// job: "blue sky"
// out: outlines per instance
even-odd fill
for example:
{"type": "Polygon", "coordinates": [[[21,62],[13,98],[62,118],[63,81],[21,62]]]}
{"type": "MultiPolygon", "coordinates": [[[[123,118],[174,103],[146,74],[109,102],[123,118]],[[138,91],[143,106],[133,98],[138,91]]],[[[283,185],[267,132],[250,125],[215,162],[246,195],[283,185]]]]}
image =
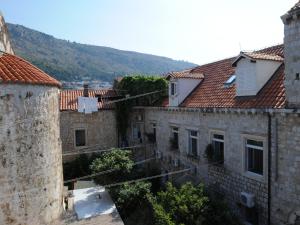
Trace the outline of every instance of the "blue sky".
{"type": "Polygon", "coordinates": [[[236,55],[242,50],[253,50],[283,42],[283,25],[279,17],[295,4],[296,0],[220,0],[216,1],[200,0],[68,0],[1,0],[1,9],[7,22],[20,24],[52,35],[59,38],[82,43],[98,45],[159,55],[201,64],[236,55]]]}

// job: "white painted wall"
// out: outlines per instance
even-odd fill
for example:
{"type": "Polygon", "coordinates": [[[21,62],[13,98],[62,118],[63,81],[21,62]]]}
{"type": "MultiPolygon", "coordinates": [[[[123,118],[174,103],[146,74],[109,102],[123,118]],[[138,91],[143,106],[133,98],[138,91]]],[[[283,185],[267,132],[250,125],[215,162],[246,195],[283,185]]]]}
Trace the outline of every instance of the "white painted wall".
{"type": "Polygon", "coordinates": [[[201,81],[201,79],[170,79],[169,86],[169,106],[179,106],[183,101],[191,92],[201,81]],[[172,82],[176,82],[177,86],[176,87],[176,95],[172,96],[171,95],[171,84],[172,82]]]}
{"type": "Polygon", "coordinates": [[[237,96],[251,96],[256,95],[271,77],[281,64],[281,62],[272,61],[264,60],[256,60],[256,63],[251,62],[249,58],[244,58],[239,61],[236,68],[236,72],[237,96]]]}

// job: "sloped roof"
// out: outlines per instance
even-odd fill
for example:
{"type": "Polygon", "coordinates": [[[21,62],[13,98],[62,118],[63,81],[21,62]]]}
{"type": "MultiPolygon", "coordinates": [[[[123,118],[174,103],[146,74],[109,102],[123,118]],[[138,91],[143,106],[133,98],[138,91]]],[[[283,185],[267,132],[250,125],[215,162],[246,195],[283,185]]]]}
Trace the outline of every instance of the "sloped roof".
{"type": "Polygon", "coordinates": [[[241,52],[240,54],[233,63],[233,66],[236,66],[237,62],[241,59],[246,57],[251,59],[254,60],[265,60],[276,61],[283,62],[284,60],[284,58],[279,55],[273,54],[260,53],[254,52],[241,52]]]}
{"type": "MultiPolygon", "coordinates": [[[[283,64],[256,96],[248,97],[236,97],[236,86],[235,84],[229,87],[224,88],[224,83],[229,79],[231,75],[235,73],[235,69],[232,64],[236,58],[229,58],[223,60],[200,66],[193,69],[196,72],[205,74],[205,78],[203,80],[181,104],[180,107],[215,108],[284,108],[286,103],[284,83],[284,66],[283,64]]],[[[272,47],[266,48],[259,51],[255,51],[256,54],[283,56],[283,45],[277,45],[272,47]]]]}
{"type": "Polygon", "coordinates": [[[0,84],[3,83],[27,84],[38,85],[45,85],[56,86],[60,87],[61,86],[60,82],[59,82],[41,70],[31,64],[25,60],[17,56],[6,53],[0,53],[0,84]]]}
{"type": "Polygon", "coordinates": [[[173,78],[174,79],[178,79],[182,78],[189,79],[202,79],[204,78],[204,74],[202,73],[195,72],[191,69],[189,69],[187,70],[175,72],[172,72],[167,75],[167,79],[173,78]]]}
{"type": "MultiPolygon", "coordinates": [[[[62,90],[60,93],[60,111],[77,111],[78,109],[78,98],[79,96],[83,96],[83,90],[62,90]]],[[[98,109],[110,109],[114,108],[114,104],[109,104],[108,102],[112,99],[118,96],[116,92],[117,91],[115,91],[111,89],[101,89],[97,90],[90,90],[88,91],[89,95],[89,97],[101,97],[102,101],[98,102],[98,109]]]]}
{"type": "Polygon", "coordinates": [[[291,12],[292,12],[296,10],[300,9],[300,1],[299,1],[288,11],[291,12]]]}

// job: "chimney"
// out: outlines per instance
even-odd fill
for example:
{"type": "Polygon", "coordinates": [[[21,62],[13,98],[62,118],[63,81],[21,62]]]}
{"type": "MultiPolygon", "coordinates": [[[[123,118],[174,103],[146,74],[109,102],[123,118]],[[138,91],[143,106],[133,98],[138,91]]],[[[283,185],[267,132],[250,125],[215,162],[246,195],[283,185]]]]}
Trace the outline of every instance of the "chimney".
{"type": "Polygon", "coordinates": [[[83,93],[84,98],[85,97],[89,97],[89,95],[88,88],[89,90],[88,84],[84,84],[83,87],[84,88],[83,93]]]}
{"type": "Polygon", "coordinates": [[[284,24],[284,49],[285,71],[285,83],[284,83],[286,91],[287,108],[300,108],[300,1],[284,15],[281,18],[284,24]]]}

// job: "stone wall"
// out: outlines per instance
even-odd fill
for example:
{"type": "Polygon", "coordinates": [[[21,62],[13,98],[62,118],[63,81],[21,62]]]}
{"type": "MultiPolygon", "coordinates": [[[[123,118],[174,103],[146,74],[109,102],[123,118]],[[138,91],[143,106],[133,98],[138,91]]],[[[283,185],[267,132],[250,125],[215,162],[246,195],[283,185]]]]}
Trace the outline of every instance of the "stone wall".
{"type": "Polygon", "coordinates": [[[286,15],[282,17],[284,24],[284,52],[285,74],[285,88],[288,107],[292,108],[296,107],[300,108],[300,48],[300,20],[297,14],[299,12],[295,12],[295,16],[291,11],[290,15],[286,15]]]}
{"type": "MultiPolygon", "coordinates": [[[[72,111],[66,111],[60,112],[60,125],[62,145],[63,152],[75,152],[80,151],[84,149],[105,149],[118,146],[117,136],[116,119],[114,110],[103,110],[90,114],[85,114],[72,111]],[[80,147],[75,147],[75,129],[86,129],[86,146],[80,147]]],[[[64,162],[75,158],[77,156],[69,156],[64,158],[64,162]]]]}
{"type": "Polygon", "coordinates": [[[45,86],[19,85],[10,85],[0,84],[0,194],[0,224],[21,225],[32,225],[51,224],[53,220],[59,218],[62,212],[62,192],[63,186],[61,145],[59,127],[59,113],[58,88],[45,86]]]}
{"type": "MultiPolygon", "coordinates": [[[[193,169],[190,174],[205,183],[219,192],[223,193],[228,202],[239,215],[242,215],[244,210],[240,203],[240,192],[245,192],[255,194],[255,210],[258,214],[258,224],[267,224],[268,208],[268,113],[258,113],[252,110],[238,110],[226,113],[226,109],[222,112],[212,112],[204,113],[200,110],[194,109],[187,110],[183,109],[171,109],[145,108],[145,128],[146,132],[151,131],[153,122],[157,125],[157,138],[156,149],[162,152],[162,170],[169,170],[173,159],[180,159],[180,166],[176,169],[173,165],[173,170],[189,167],[193,169]],[[245,146],[244,139],[249,136],[258,137],[264,140],[264,175],[261,177],[255,177],[245,171],[245,146]],[[223,132],[225,141],[224,160],[224,165],[209,165],[204,155],[205,148],[210,142],[210,134],[215,131],[223,132]],[[188,129],[198,130],[199,135],[198,140],[199,157],[196,159],[188,157],[186,153],[188,146],[188,129]],[[170,148],[169,140],[172,126],[179,127],[179,151],[175,151],[170,148]]],[[[298,114],[294,114],[274,113],[271,118],[271,149],[272,153],[271,164],[271,173],[272,177],[271,190],[271,218],[272,224],[287,224],[290,216],[300,212],[299,189],[300,191],[300,167],[300,119],[298,114]]]]}
{"type": "Polygon", "coordinates": [[[300,220],[300,119],[299,114],[293,114],[289,115],[276,115],[272,122],[272,135],[273,133],[272,142],[272,169],[271,210],[272,220],[273,224],[299,224],[300,220]],[[298,219],[298,223],[294,222],[298,219]]]}
{"type": "Polygon", "coordinates": [[[4,18],[0,11],[0,51],[6,52],[12,54],[14,54],[11,44],[11,42],[9,36],[7,27],[5,23],[4,18]]]}

